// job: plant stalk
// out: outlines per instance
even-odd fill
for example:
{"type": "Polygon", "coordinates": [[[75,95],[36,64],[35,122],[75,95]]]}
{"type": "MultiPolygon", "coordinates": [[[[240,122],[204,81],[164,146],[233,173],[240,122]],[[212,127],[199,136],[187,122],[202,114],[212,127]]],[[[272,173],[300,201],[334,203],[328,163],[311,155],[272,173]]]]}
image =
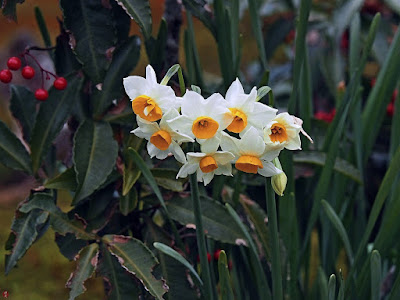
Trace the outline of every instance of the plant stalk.
{"type": "Polygon", "coordinates": [[[193,207],[195,219],[196,231],[197,242],[199,253],[201,269],[201,276],[205,286],[204,291],[205,292],[204,299],[214,300],[214,294],[212,289],[210,269],[208,264],[206,243],[205,236],[202,223],[201,214],[201,207],[197,180],[196,173],[190,175],[191,195],[193,203],[193,207]]]}
{"type": "Polygon", "coordinates": [[[270,232],[271,242],[271,253],[272,263],[271,270],[272,276],[272,280],[273,300],[282,300],[283,293],[282,292],[282,278],[281,265],[280,252],[278,232],[276,207],[274,190],[273,191],[270,179],[265,178],[265,189],[267,206],[268,220],[268,227],[270,232]]]}

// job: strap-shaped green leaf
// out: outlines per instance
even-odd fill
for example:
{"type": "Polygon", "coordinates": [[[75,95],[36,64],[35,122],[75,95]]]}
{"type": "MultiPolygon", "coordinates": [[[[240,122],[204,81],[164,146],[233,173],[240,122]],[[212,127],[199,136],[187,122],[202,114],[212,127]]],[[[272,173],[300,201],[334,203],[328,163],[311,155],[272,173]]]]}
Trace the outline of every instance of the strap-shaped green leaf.
{"type": "Polygon", "coordinates": [[[27,141],[30,141],[31,134],[33,129],[36,115],[36,101],[33,94],[30,90],[23,86],[19,86],[11,85],[11,92],[10,109],[14,117],[14,118],[18,120],[22,127],[24,139],[27,141]]]}
{"type": "Polygon", "coordinates": [[[136,189],[137,188],[132,188],[127,195],[123,196],[120,197],[119,206],[120,212],[125,216],[126,216],[135,209],[138,203],[138,193],[136,189]]]}
{"type": "Polygon", "coordinates": [[[153,243],[153,244],[156,249],[173,258],[177,261],[184,265],[195,277],[200,284],[202,285],[203,283],[200,277],[191,264],[180,254],[176,251],[170,247],[162,243],[157,242],[153,243]]]}
{"type": "Polygon", "coordinates": [[[36,193],[33,198],[19,209],[22,212],[27,213],[35,209],[39,209],[49,213],[50,219],[50,223],[55,231],[63,236],[67,233],[74,233],[78,239],[91,240],[95,239],[95,235],[85,231],[83,225],[80,221],[72,220],[55,205],[54,201],[53,196],[45,193],[36,193]]]}
{"type": "Polygon", "coordinates": [[[219,280],[220,288],[220,292],[221,300],[231,300],[235,299],[234,296],[231,284],[231,281],[228,268],[227,258],[226,254],[224,250],[223,250],[219,252],[218,264],[219,280]]]}
{"type": "Polygon", "coordinates": [[[21,214],[18,210],[11,226],[11,231],[10,235],[6,244],[6,250],[12,251],[6,255],[5,272],[7,275],[12,268],[16,265],[17,261],[25,254],[28,249],[35,241],[38,236],[38,228],[45,223],[48,217],[48,213],[37,209],[35,209],[26,214],[21,214]]]}
{"type": "Polygon", "coordinates": [[[119,263],[128,271],[140,279],[148,291],[157,299],[163,299],[163,294],[168,291],[168,287],[162,279],[157,280],[152,273],[153,269],[158,263],[157,259],[148,247],[140,241],[131,237],[116,235],[105,235],[102,239],[108,246],[111,253],[118,258],[119,263]]]}
{"type": "Polygon", "coordinates": [[[381,257],[378,251],[377,250],[373,250],[371,254],[370,260],[371,266],[370,273],[371,271],[371,300],[378,300],[380,299],[381,285],[381,276],[382,272],[381,257]]]}
{"type": "Polygon", "coordinates": [[[73,47],[79,61],[83,64],[83,68],[85,72],[95,84],[102,82],[110,63],[106,53],[116,44],[116,33],[110,7],[102,4],[102,1],[92,0],[77,0],[73,1],[67,0],[61,0],[60,4],[63,11],[64,20],[66,28],[72,33],[75,42],[73,47]]]}
{"type": "Polygon", "coordinates": [[[130,17],[139,25],[146,40],[150,38],[152,31],[152,21],[150,5],[148,0],[116,0],[118,4],[122,6],[130,17]]]}
{"type": "Polygon", "coordinates": [[[110,125],[105,122],[94,122],[90,120],[86,120],[81,124],[76,133],[74,139],[73,160],[75,164],[75,169],[77,178],[78,186],[73,203],[75,205],[81,200],[90,195],[105,182],[108,176],[112,171],[116,161],[118,149],[117,143],[113,138],[113,133],[110,125]]]}
{"type": "Polygon", "coordinates": [[[4,123],[0,121],[0,162],[6,166],[15,169],[22,170],[28,173],[32,173],[31,161],[28,153],[25,148],[15,135],[14,135],[4,123]]]}
{"type": "Polygon", "coordinates": [[[130,299],[139,299],[141,291],[140,283],[136,282],[134,276],[122,267],[118,261],[117,257],[116,257],[109,252],[105,245],[101,245],[101,259],[100,259],[97,271],[104,279],[105,292],[109,299],[115,299],[119,300],[130,299]]]}
{"type": "Polygon", "coordinates": [[[96,91],[94,97],[94,114],[97,116],[101,115],[112,103],[113,99],[118,99],[124,95],[122,81],[122,79],[128,75],[136,65],[140,56],[140,39],[136,36],[132,36],[122,45],[118,48],[113,55],[113,59],[109,68],[105,76],[103,85],[101,91],[96,91]]]}
{"type": "Polygon", "coordinates": [[[186,9],[189,11],[203,23],[210,31],[212,33],[215,38],[216,36],[216,26],[213,19],[212,13],[206,8],[207,2],[204,0],[183,0],[182,2],[186,9]]]}
{"type": "Polygon", "coordinates": [[[329,277],[328,286],[328,300],[335,300],[336,298],[336,276],[337,275],[333,274],[329,277]]]}
{"type": "Polygon", "coordinates": [[[62,128],[68,116],[78,97],[83,79],[75,76],[71,77],[67,77],[68,85],[66,89],[62,91],[59,91],[53,88],[49,92],[49,97],[46,102],[42,103],[39,112],[37,116],[35,125],[33,129],[31,141],[31,154],[34,173],[36,172],[40,166],[43,158],[49,149],[52,143],[62,128]]]}
{"type": "Polygon", "coordinates": [[[92,243],[81,250],[77,258],[78,262],[75,271],[71,273],[70,277],[66,284],[66,287],[71,289],[69,297],[69,300],[72,300],[86,291],[84,284],[86,280],[92,276],[97,266],[98,261],[99,247],[98,243],[92,243]]]}

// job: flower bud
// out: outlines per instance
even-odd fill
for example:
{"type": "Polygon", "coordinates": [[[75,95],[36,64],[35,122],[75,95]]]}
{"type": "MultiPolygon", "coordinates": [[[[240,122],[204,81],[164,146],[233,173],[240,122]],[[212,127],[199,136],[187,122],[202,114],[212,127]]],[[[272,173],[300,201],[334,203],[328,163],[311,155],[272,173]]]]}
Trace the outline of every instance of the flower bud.
{"type": "MultiPolygon", "coordinates": [[[[278,196],[283,196],[283,191],[284,193],[287,183],[287,177],[285,173],[283,171],[282,173],[272,176],[271,180],[271,184],[276,194],[280,195],[278,196]]],[[[282,167],[278,158],[275,158],[273,161],[274,165],[279,169],[282,170],[282,167]]]]}

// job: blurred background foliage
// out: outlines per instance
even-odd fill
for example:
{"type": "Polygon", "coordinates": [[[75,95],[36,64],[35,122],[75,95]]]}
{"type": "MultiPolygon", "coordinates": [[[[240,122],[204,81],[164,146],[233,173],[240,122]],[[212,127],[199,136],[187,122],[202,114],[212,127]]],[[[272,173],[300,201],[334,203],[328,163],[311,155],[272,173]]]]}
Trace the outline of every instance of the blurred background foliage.
{"type": "MultiPolygon", "coordinates": [[[[269,66],[269,85],[274,92],[276,108],[284,109],[291,105],[291,97],[304,97],[308,95],[312,100],[306,108],[297,108],[307,115],[304,126],[316,141],[312,149],[304,142],[304,150],[325,149],[325,138],[335,116],[336,111],[345,97],[348,86],[357,67],[350,57],[350,24],[355,21],[354,13],[359,11],[359,48],[352,55],[358,57],[364,45],[374,15],[379,12],[381,16],[375,39],[360,78],[362,89],[355,94],[365,103],[375,84],[377,75],[385,61],[400,20],[400,6],[396,0],[381,1],[375,0],[356,1],[324,0],[313,0],[305,42],[307,46],[309,71],[302,69],[298,95],[292,95],[292,76],[294,69],[296,27],[300,1],[289,1],[279,0],[265,1],[257,0],[260,16],[260,25],[263,44],[258,43],[250,10],[247,1],[240,1],[238,29],[241,38],[231,43],[239,43],[241,49],[239,63],[233,59],[231,73],[225,73],[217,62],[227,58],[220,54],[212,32],[197,18],[188,23],[185,12],[183,19],[183,29],[192,27],[203,74],[203,90],[206,95],[217,88],[222,92],[237,74],[247,82],[247,88],[259,84],[264,75],[263,66],[269,66]],[[264,53],[260,55],[260,49],[265,49],[264,53]]],[[[359,245],[374,200],[395,149],[393,139],[396,134],[391,131],[396,91],[388,91],[391,97],[382,101],[385,112],[382,116],[382,125],[377,121],[379,131],[376,141],[364,158],[369,162],[360,162],[354,153],[348,156],[346,150],[352,151],[353,135],[343,135],[340,152],[342,161],[336,161],[335,169],[342,172],[335,173],[333,181],[335,193],[327,193],[328,201],[339,214],[344,224],[351,224],[355,227],[348,228],[350,240],[359,245]],[[352,191],[339,189],[346,185],[346,178],[351,178],[354,183],[365,182],[365,186],[351,185],[351,189],[361,189],[366,194],[355,201],[346,201],[353,196],[352,191]],[[353,225],[352,218],[359,218],[353,225]]],[[[66,299],[65,282],[74,267],[65,257],[60,254],[54,241],[54,232],[50,229],[27,253],[20,261],[17,268],[6,277],[0,273],[0,290],[9,289],[12,293],[12,299],[66,299]]],[[[43,12],[53,45],[60,30],[58,19],[63,17],[57,1],[41,0],[31,0],[17,7],[18,24],[4,17],[0,17],[0,28],[4,28],[0,36],[0,69],[4,69],[7,58],[23,51],[26,45],[41,45],[41,37],[35,20],[34,9],[38,5],[43,12]]],[[[302,288],[312,294],[323,293],[328,273],[338,273],[339,268],[345,277],[349,271],[349,257],[336,235],[331,234],[332,228],[321,213],[320,228],[308,233],[311,237],[311,246],[306,250],[309,255],[305,264],[304,278],[309,277],[302,288]],[[322,275],[321,265],[327,275],[322,275]]],[[[27,196],[34,183],[30,177],[9,169],[0,164],[0,246],[5,244],[16,205],[27,196]]],[[[325,165],[326,157],[319,154],[306,153],[294,156],[296,164],[292,174],[296,179],[297,194],[295,199],[304,201],[298,215],[308,217],[313,206],[308,193],[314,189],[308,179],[322,176],[314,166],[325,165]]],[[[386,249],[382,273],[386,277],[381,281],[393,283],[399,256],[399,244],[393,243],[386,249]]],[[[193,84],[202,85],[199,77],[188,63],[184,31],[180,35],[178,60],[187,72],[188,81],[193,84]]],[[[0,83],[0,119],[20,135],[8,109],[9,87],[0,83]]],[[[101,278],[94,278],[85,283],[89,290],[78,299],[101,299],[104,294],[101,278]]],[[[166,1],[150,0],[153,24],[152,35],[157,36],[166,1]]],[[[257,179],[247,177],[243,179],[242,191],[252,199],[260,199],[260,188],[257,179]]],[[[142,75],[149,60],[143,44],[139,61],[131,74],[142,75]]],[[[63,200],[59,205],[65,212],[70,209],[71,197],[66,192],[58,197],[63,200]]],[[[39,55],[38,60],[51,71],[53,67],[47,55],[39,55]]],[[[307,235],[307,219],[299,219],[301,236],[307,235]]],[[[141,35],[140,27],[131,20],[130,34],[141,35]]],[[[290,228],[285,228],[283,221],[293,221],[288,217],[282,216],[282,234],[290,232],[290,228]]],[[[164,75],[169,66],[161,65],[157,71],[158,75],[164,75]]],[[[39,81],[31,81],[28,87],[34,89],[40,85],[39,81]]],[[[16,78],[13,84],[22,84],[22,78],[16,78]]],[[[380,228],[374,227],[373,237],[377,236],[380,228]]],[[[280,209],[283,216],[287,207],[283,204],[280,209]]],[[[281,237],[286,243],[290,237],[286,235],[281,237]]],[[[4,257],[5,252],[2,247],[0,256],[4,257]]],[[[356,106],[354,116],[361,107],[356,106]]],[[[385,296],[384,283],[381,292],[385,296]]],[[[377,223],[381,224],[381,213],[377,223]]],[[[357,31],[357,23],[352,28],[357,31]]],[[[225,194],[233,191],[226,189],[225,194]]],[[[236,182],[228,182],[233,186],[236,182]]]]}

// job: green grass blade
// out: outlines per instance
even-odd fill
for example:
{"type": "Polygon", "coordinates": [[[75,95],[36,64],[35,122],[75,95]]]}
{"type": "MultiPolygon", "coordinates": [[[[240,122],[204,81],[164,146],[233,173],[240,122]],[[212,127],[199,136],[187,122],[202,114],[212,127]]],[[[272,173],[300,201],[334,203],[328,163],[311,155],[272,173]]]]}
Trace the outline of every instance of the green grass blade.
{"type": "Polygon", "coordinates": [[[155,248],[167,255],[173,258],[179,262],[187,268],[194,276],[201,285],[203,285],[203,283],[200,277],[191,264],[179,253],[170,247],[162,243],[156,242],[152,244],[155,248]]]}
{"type": "Polygon", "coordinates": [[[323,269],[320,266],[318,269],[318,280],[319,294],[320,298],[318,299],[328,299],[328,282],[325,274],[323,269]]]}
{"type": "Polygon", "coordinates": [[[370,260],[371,262],[371,270],[370,268],[371,274],[371,300],[379,300],[380,298],[380,294],[381,274],[382,273],[381,266],[381,257],[378,251],[377,250],[373,250],[371,254],[370,260]]]}
{"type": "Polygon", "coordinates": [[[49,48],[52,46],[49,32],[47,26],[40,8],[37,6],[34,7],[36,21],[37,23],[42,36],[45,47],[49,48]]]}
{"type": "Polygon", "coordinates": [[[251,22],[253,32],[255,36],[256,41],[259,53],[260,59],[261,60],[263,69],[266,70],[268,67],[266,56],[265,48],[263,39],[261,21],[260,23],[259,8],[259,1],[255,0],[249,0],[248,3],[251,22]]]}
{"type": "Polygon", "coordinates": [[[339,235],[344,245],[346,252],[347,255],[351,265],[354,259],[352,250],[349,238],[348,237],[345,227],[344,227],[342,222],[334,210],[327,201],[323,200],[322,201],[322,205],[325,212],[334,227],[339,235]]]}
{"type": "Polygon", "coordinates": [[[228,267],[227,258],[225,251],[222,250],[219,255],[218,264],[218,269],[220,285],[220,294],[221,300],[235,300],[232,288],[231,283],[228,267]]]}
{"type": "Polygon", "coordinates": [[[379,73],[375,84],[367,100],[365,108],[362,115],[363,129],[362,133],[364,148],[364,160],[366,161],[370,153],[378,135],[380,128],[386,113],[385,110],[391,99],[392,93],[400,76],[400,31],[397,31],[393,40],[384,64],[379,73]]]}
{"type": "Polygon", "coordinates": [[[264,299],[272,299],[271,292],[263,268],[259,259],[258,260],[258,255],[256,246],[252,238],[243,223],[240,219],[235,210],[227,203],[225,205],[227,208],[229,213],[233,218],[241,229],[246,238],[249,246],[252,253],[255,258],[256,264],[255,269],[259,294],[259,295],[264,297],[264,299]]]}
{"type": "Polygon", "coordinates": [[[333,274],[332,274],[329,279],[328,284],[328,300],[335,300],[336,298],[336,276],[333,274]]]}
{"type": "Polygon", "coordinates": [[[302,66],[304,59],[306,49],[305,38],[307,30],[307,26],[311,5],[312,0],[302,0],[300,4],[300,9],[298,22],[296,30],[296,39],[295,52],[296,54],[294,62],[293,81],[293,87],[291,95],[289,100],[288,109],[289,113],[294,113],[296,108],[296,96],[298,91],[302,66]]]}

